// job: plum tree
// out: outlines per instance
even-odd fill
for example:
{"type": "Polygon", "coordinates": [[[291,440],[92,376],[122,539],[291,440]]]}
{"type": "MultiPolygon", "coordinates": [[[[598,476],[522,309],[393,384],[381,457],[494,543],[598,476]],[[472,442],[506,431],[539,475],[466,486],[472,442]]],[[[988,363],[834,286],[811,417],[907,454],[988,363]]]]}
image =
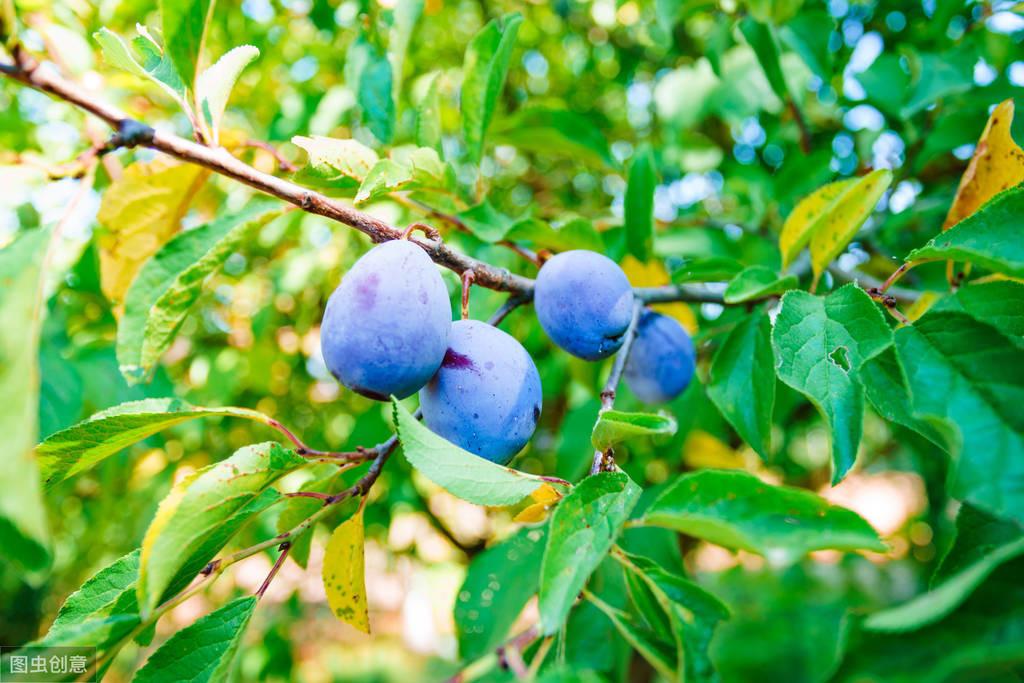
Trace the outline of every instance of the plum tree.
{"type": "Polygon", "coordinates": [[[620,348],[631,319],[633,300],[632,288],[622,269],[613,261],[602,254],[585,250],[573,250],[558,254],[546,262],[539,272],[535,286],[535,309],[540,324],[555,344],[573,355],[588,360],[598,360],[610,356],[620,348]]]}
{"type": "Polygon", "coordinates": [[[499,464],[505,464],[529,441],[535,430],[542,408],[542,393],[540,375],[530,355],[516,339],[495,327],[479,321],[461,320],[452,325],[448,349],[437,373],[419,393],[424,423],[434,432],[465,449],[499,464]]]}
{"type": "Polygon", "coordinates": [[[695,370],[695,352],[690,336],[676,320],[645,308],[638,322],[636,336],[627,361],[624,374],[625,381],[630,389],[641,401],[651,404],[669,402],[683,392],[691,380],[695,370]]]}
{"type": "Polygon", "coordinates": [[[445,355],[452,323],[451,304],[447,290],[435,265],[421,248],[406,240],[395,240],[376,246],[356,262],[330,297],[325,312],[321,329],[321,348],[327,368],[346,387],[364,396],[386,401],[391,394],[403,399],[419,390],[437,371],[445,355]]]}

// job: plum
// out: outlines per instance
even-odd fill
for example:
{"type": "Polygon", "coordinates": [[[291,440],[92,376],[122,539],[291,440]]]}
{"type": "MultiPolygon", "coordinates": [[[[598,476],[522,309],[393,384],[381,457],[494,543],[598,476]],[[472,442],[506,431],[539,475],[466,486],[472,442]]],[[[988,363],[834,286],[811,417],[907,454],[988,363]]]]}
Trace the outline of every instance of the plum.
{"type": "Polygon", "coordinates": [[[358,260],[344,277],[328,301],[321,328],[321,347],[324,360],[331,373],[347,388],[372,399],[385,400],[391,395],[403,398],[413,394],[426,384],[439,368],[447,350],[452,321],[452,309],[447,289],[435,265],[421,248],[409,241],[395,240],[378,245],[358,260]]]}
{"type": "Polygon", "coordinates": [[[476,320],[460,320],[452,324],[449,345],[440,369],[419,394],[424,424],[437,434],[466,450],[498,464],[506,464],[528,442],[535,430],[542,408],[542,393],[540,376],[530,355],[516,339],[491,325],[476,320]]]}
{"type": "Polygon", "coordinates": [[[685,390],[695,371],[695,353],[691,338],[682,326],[673,318],[645,309],[638,321],[637,334],[628,357],[624,373],[626,383],[635,396],[644,403],[653,404],[671,401],[685,390]]]}
{"type": "Polygon", "coordinates": [[[598,253],[585,250],[574,250],[561,253],[548,260],[541,269],[536,280],[534,296],[535,309],[540,324],[555,344],[573,355],[588,360],[597,360],[610,356],[620,348],[632,316],[633,296],[631,285],[621,268],[610,259],[598,253]]]}

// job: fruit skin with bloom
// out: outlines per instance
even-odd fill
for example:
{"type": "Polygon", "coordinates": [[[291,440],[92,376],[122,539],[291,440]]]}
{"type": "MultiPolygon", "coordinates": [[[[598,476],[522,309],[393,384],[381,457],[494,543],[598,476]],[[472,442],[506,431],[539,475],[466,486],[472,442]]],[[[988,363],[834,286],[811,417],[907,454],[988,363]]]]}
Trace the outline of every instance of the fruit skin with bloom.
{"type": "Polygon", "coordinates": [[[690,383],[695,371],[695,351],[691,338],[684,328],[673,318],[645,309],[639,319],[636,333],[624,371],[625,382],[634,395],[642,402],[650,404],[666,403],[680,395],[690,383]]]}
{"type": "Polygon", "coordinates": [[[376,246],[358,260],[346,274],[328,301],[321,328],[321,350],[328,369],[344,386],[368,398],[385,401],[392,395],[401,398],[410,396],[426,384],[439,368],[446,352],[452,323],[452,310],[448,292],[437,268],[421,247],[405,240],[394,240],[376,246]]]}
{"type": "Polygon", "coordinates": [[[424,424],[437,434],[466,450],[498,464],[506,464],[523,448],[533,435],[542,410],[542,389],[539,373],[530,355],[516,339],[495,327],[476,320],[459,320],[452,325],[449,347],[438,372],[419,393],[424,424]]]}
{"type": "Polygon", "coordinates": [[[591,361],[605,358],[613,354],[621,347],[632,316],[633,296],[632,288],[624,272],[614,261],[599,253],[585,250],[573,250],[558,254],[545,262],[537,277],[534,292],[535,311],[541,326],[556,345],[575,356],[591,361]]]}

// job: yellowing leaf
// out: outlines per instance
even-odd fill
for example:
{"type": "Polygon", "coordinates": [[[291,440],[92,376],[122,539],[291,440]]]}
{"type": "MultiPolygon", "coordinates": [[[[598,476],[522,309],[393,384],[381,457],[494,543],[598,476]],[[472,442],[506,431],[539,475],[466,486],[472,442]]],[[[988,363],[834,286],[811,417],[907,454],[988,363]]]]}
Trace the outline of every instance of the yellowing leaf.
{"type": "Polygon", "coordinates": [[[835,182],[822,186],[800,201],[787,218],[779,237],[779,245],[782,256],[782,268],[786,267],[790,264],[809,241],[816,227],[841,195],[855,183],[855,178],[835,182]]]}
{"type": "Polygon", "coordinates": [[[892,180],[892,172],[886,169],[880,169],[862,177],[838,196],[813,229],[810,240],[810,249],[812,269],[816,281],[835,257],[843,251],[869,216],[892,180]]]}
{"type": "Polygon", "coordinates": [[[101,284],[103,292],[115,305],[115,311],[120,315],[124,296],[142,264],[151,256],[176,232],[191,200],[209,174],[205,169],[191,164],[181,164],[162,159],[150,162],[137,162],[127,167],[122,177],[110,185],[104,194],[97,218],[104,230],[98,237],[100,252],[101,284]]]}
{"type": "MultiPolygon", "coordinates": [[[[670,283],[671,279],[662,262],[657,260],[642,262],[631,255],[627,255],[621,264],[622,268],[631,284],[636,287],[662,286],[670,283]]],[[[675,319],[692,335],[698,331],[698,324],[697,319],[691,308],[687,304],[680,302],[672,303],[651,305],[652,309],[675,319]]]]}
{"type": "Polygon", "coordinates": [[[550,506],[542,503],[536,503],[525,508],[516,515],[513,521],[517,523],[537,523],[542,521],[546,518],[550,506]]]}
{"type": "Polygon", "coordinates": [[[559,501],[562,496],[555,488],[548,484],[543,484],[530,494],[530,497],[539,504],[546,505],[550,505],[559,501]]]}
{"type": "Polygon", "coordinates": [[[689,466],[694,468],[727,469],[743,468],[745,463],[741,454],[731,448],[726,444],[709,433],[699,430],[694,430],[689,433],[683,447],[683,460],[689,466]]]}
{"type": "Polygon", "coordinates": [[[971,160],[962,177],[954,200],[943,226],[944,231],[973,213],[996,194],[1024,181],[1024,151],[1014,142],[1010,131],[1014,113],[1014,102],[1008,98],[994,109],[983,131],[971,160]]]}
{"type": "Polygon", "coordinates": [[[923,292],[918,299],[905,309],[904,314],[911,322],[915,321],[927,312],[942,296],[937,292],[930,291],[928,292],[923,292]]]}
{"type": "Polygon", "coordinates": [[[328,602],[336,616],[365,633],[370,633],[370,628],[365,587],[364,537],[363,511],[361,506],[354,515],[336,528],[327,543],[322,571],[322,578],[328,602]]]}

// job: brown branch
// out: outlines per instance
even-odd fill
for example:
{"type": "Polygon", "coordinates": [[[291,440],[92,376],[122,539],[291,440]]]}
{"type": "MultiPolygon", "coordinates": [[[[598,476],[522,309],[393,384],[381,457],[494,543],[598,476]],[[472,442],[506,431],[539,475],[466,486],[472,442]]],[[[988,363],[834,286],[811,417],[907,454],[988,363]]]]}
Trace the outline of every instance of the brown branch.
{"type": "MultiPolygon", "coordinates": [[[[125,146],[139,145],[156,150],[183,161],[199,165],[294,205],[310,213],[320,215],[363,232],[377,243],[401,238],[402,231],[372,216],[319,193],[280,178],[262,172],[236,158],[223,148],[205,146],[166,132],[155,130],[129,117],[122,111],[95,98],[75,84],[63,78],[52,68],[38,62],[22,50],[17,50],[15,64],[0,64],[0,73],[35,89],[66,101],[101,119],[121,135],[125,146]]],[[[476,273],[476,284],[491,289],[527,295],[532,293],[533,281],[452,250],[440,240],[411,240],[427,252],[434,261],[460,275],[468,269],[476,273]]]]}
{"type": "Polygon", "coordinates": [[[272,581],[283,565],[292,546],[292,542],[286,541],[279,545],[280,553],[278,557],[264,581],[255,594],[257,598],[262,598],[272,581]]]}

